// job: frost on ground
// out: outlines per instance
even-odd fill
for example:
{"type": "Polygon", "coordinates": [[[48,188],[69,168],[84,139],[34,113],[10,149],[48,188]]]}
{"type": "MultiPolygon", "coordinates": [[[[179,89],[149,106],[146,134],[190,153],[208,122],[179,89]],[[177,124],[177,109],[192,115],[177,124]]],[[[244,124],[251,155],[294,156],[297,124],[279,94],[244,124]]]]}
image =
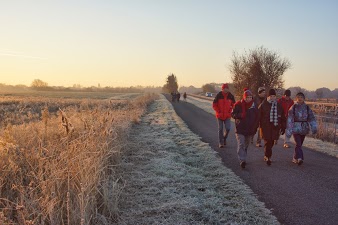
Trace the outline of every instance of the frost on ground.
{"type": "MultiPolygon", "coordinates": [[[[327,142],[307,136],[305,139],[303,146],[304,146],[313,150],[321,152],[338,158],[338,145],[331,143],[327,142]]],[[[212,107],[212,101],[208,100],[201,99],[194,97],[189,96],[187,99],[187,102],[191,103],[209,113],[214,114],[214,111],[212,107]]],[[[284,141],[284,135],[279,138],[284,141]]],[[[289,139],[295,144],[293,138],[289,139]]]]}
{"type": "Polygon", "coordinates": [[[119,170],[124,181],[125,187],[120,197],[120,217],[119,224],[278,224],[277,219],[265,208],[264,203],[258,201],[251,189],[229,169],[224,166],[214,150],[207,144],[202,142],[199,137],[190,131],[181,119],[177,116],[170,103],[163,96],[150,106],[147,113],[139,124],[134,127],[129,137],[130,143],[123,154],[122,160],[119,170]]]}

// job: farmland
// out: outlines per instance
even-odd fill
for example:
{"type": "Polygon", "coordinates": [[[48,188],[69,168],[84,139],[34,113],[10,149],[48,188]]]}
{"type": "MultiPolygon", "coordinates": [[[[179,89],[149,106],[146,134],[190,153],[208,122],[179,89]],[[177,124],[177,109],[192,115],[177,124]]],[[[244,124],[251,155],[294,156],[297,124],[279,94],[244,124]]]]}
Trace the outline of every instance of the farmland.
{"type": "Polygon", "coordinates": [[[130,128],[133,124],[137,124],[148,106],[157,96],[152,94],[130,94],[88,93],[33,93],[29,96],[25,93],[2,93],[0,97],[0,195],[0,224],[101,224],[108,221],[113,222],[117,217],[117,200],[112,194],[118,192],[111,183],[115,176],[114,167],[118,164],[122,148],[125,146],[130,128]]]}

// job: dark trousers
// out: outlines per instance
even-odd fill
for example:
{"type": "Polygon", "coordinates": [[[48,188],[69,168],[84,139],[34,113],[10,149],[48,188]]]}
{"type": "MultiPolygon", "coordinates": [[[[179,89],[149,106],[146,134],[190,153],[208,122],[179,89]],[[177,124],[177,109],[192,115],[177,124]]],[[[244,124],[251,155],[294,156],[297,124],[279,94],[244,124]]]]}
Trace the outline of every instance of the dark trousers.
{"type": "Polygon", "coordinates": [[[305,137],[305,135],[297,134],[293,134],[294,139],[296,143],[296,144],[294,152],[294,159],[299,159],[300,157],[303,161],[304,160],[302,147],[305,137]]]}
{"type": "Polygon", "coordinates": [[[272,154],[272,148],[274,144],[274,140],[265,140],[264,138],[264,153],[266,157],[271,158],[272,154]]]}

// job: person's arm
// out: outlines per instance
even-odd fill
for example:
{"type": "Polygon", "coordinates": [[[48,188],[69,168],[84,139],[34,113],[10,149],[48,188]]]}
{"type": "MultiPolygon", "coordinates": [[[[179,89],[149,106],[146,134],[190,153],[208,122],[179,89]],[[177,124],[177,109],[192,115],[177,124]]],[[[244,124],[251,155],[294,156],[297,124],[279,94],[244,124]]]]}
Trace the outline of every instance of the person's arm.
{"type": "Polygon", "coordinates": [[[236,102],[232,111],[231,115],[233,119],[242,119],[243,116],[241,108],[241,104],[242,103],[238,102],[237,103],[236,102]]]}
{"type": "Polygon", "coordinates": [[[214,99],[213,102],[212,106],[215,112],[220,112],[220,110],[218,104],[218,98],[219,100],[218,94],[217,94],[214,99]]]}
{"type": "MultiPolygon", "coordinates": [[[[316,134],[317,132],[317,124],[315,116],[312,110],[309,108],[309,111],[308,120],[311,128],[312,134],[316,134]]],[[[306,106],[308,107],[310,106],[306,106]]]]}
{"type": "Polygon", "coordinates": [[[294,115],[293,111],[294,109],[294,105],[289,109],[288,114],[286,128],[286,134],[285,134],[289,139],[292,135],[292,133],[294,122],[294,115]]]}

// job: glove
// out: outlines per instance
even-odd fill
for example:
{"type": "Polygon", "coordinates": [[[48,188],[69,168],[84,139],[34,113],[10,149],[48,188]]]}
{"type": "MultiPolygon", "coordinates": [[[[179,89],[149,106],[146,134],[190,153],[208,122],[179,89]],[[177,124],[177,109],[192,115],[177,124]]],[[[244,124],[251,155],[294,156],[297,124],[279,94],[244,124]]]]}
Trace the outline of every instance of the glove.
{"type": "Polygon", "coordinates": [[[281,135],[284,135],[285,133],[285,129],[281,129],[280,132],[281,135]]]}

